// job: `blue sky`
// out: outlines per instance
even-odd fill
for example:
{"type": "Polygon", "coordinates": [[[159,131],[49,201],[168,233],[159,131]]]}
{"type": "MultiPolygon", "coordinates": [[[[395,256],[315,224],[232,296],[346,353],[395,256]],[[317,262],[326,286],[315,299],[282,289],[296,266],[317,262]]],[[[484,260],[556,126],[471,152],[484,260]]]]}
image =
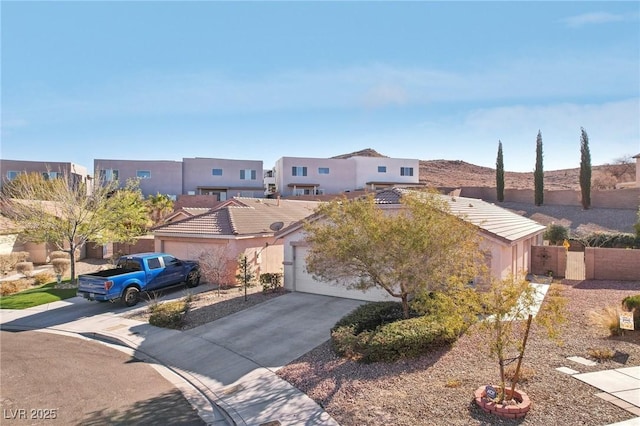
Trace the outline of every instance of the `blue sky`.
{"type": "Polygon", "coordinates": [[[329,157],[370,147],[390,157],[459,160],[495,168],[498,139],[503,143],[505,168],[510,171],[532,171],[535,164],[535,143],[538,130],[542,131],[545,171],[580,166],[580,126],[588,131],[593,166],[640,153],[640,2],[515,2],[363,2],[214,2],[116,1],[36,2],[1,1],[2,46],[2,137],[0,154],[3,159],[74,162],[92,169],[94,159],[182,160],[183,156],[261,160],[268,169],[282,156],[329,157]]]}

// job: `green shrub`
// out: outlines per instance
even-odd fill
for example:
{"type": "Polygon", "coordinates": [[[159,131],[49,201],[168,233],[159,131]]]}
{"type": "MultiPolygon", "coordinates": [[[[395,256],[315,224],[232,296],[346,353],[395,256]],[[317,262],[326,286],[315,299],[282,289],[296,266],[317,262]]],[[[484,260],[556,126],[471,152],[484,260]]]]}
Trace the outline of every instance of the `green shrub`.
{"type": "Polygon", "coordinates": [[[149,324],[159,327],[177,329],[181,328],[184,316],[188,310],[189,306],[189,302],[186,300],[178,300],[174,301],[166,302],[153,305],[149,308],[151,312],[149,319],[149,324]]]}
{"type": "Polygon", "coordinates": [[[432,317],[423,316],[382,325],[375,331],[360,333],[366,340],[366,350],[362,358],[362,362],[393,361],[402,358],[412,358],[423,354],[435,347],[439,347],[454,342],[459,335],[452,330],[447,330],[445,326],[432,317]]]}
{"type": "Polygon", "coordinates": [[[22,261],[17,263],[15,267],[17,272],[21,274],[26,277],[30,277],[33,273],[34,269],[34,266],[32,262],[31,262],[22,261]]]}
{"type": "Polygon", "coordinates": [[[357,335],[365,331],[375,330],[380,325],[398,320],[403,318],[402,304],[399,302],[390,302],[374,302],[365,304],[360,306],[339,320],[332,329],[332,331],[336,330],[341,327],[348,326],[353,326],[353,333],[357,335]]]}
{"type": "Polygon", "coordinates": [[[53,275],[49,272],[48,271],[44,271],[34,275],[33,277],[35,286],[40,286],[46,284],[50,282],[54,279],[53,275]]]}
{"type": "Polygon", "coordinates": [[[553,245],[557,245],[561,244],[564,240],[569,238],[569,233],[567,228],[563,226],[556,224],[549,224],[546,229],[543,235],[544,239],[549,241],[553,245]]]}
{"type": "Polygon", "coordinates": [[[640,329],[640,295],[633,296],[629,296],[624,298],[622,302],[623,306],[629,311],[633,312],[634,323],[634,327],[636,330],[640,329]]]}
{"type": "Polygon", "coordinates": [[[282,284],[282,273],[264,273],[260,275],[259,280],[263,287],[263,293],[272,292],[276,292],[281,288],[282,284]]]}

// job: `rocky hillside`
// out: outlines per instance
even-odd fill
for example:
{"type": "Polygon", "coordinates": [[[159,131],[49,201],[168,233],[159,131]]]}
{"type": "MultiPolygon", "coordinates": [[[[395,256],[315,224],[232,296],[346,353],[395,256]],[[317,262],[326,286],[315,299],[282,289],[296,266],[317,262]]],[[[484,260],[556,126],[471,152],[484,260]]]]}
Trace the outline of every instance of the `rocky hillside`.
{"type": "MultiPolygon", "coordinates": [[[[429,186],[440,187],[458,187],[462,186],[495,187],[496,175],[495,169],[454,160],[420,160],[419,182],[429,186]]],[[[592,189],[612,189],[618,183],[635,181],[635,163],[623,164],[592,166],[592,189]]],[[[544,171],[544,186],[546,190],[579,189],[579,168],[544,171]]],[[[513,189],[533,189],[534,185],[533,172],[513,172],[505,171],[505,187],[513,189]]],[[[348,158],[354,156],[387,157],[370,148],[342,155],[331,158],[348,158]]]]}

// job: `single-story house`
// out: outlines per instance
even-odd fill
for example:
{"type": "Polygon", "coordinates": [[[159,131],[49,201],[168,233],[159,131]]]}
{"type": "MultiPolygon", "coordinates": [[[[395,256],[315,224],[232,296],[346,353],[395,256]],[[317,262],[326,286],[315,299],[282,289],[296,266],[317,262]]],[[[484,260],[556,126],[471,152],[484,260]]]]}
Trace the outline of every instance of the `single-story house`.
{"type": "MultiPolygon", "coordinates": [[[[439,195],[446,200],[452,213],[475,225],[481,236],[481,249],[486,252],[491,275],[498,278],[504,278],[511,274],[528,273],[531,263],[531,246],[542,244],[542,235],[546,228],[537,222],[490,203],[475,199],[445,195],[439,195]]],[[[385,290],[375,288],[365,291],[348,289],[344,286],[315,280],[306,270],[306,255],[308,247],[305,238],[302,221],[281,230],[275,236],[284,241],[284,287],[289,290],[371,301],[393,300],[385,290]]],[[[403,208],[400,199],[407,190],[392,188],[375,192],[375,201],[382,209],[391,211],[403,208]]]]}
{"type": "Polygon", "coordinates": [[[315,201],[235,197],[203,213],[157,227],[153,231],[156,251],[165,252],[184,259],[198,259],[204,253],[224,254],[226,261],[226,279],[232,282],[235,276],[239,255],[245,254],[253,266],[256,274],[269,272],[274,273],[282,273],[283,257],[282,241],[274,237],[276,232],[312,214],[319,203],[315,201]]]}

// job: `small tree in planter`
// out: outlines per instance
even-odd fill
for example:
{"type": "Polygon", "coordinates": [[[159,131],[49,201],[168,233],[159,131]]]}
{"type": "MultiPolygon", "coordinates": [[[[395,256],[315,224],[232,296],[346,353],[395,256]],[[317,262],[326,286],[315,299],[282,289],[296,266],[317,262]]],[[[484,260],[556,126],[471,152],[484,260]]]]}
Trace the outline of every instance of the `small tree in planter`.
{"type": "MultiPolygon", "coordinates": [[[[490,353],[496,357],[499,365],[500,385],[496,395],[490,395],[487,387],[483,393],[481,388],[476,391],[476,401],[485,411],[489,411],[483,401],[490,398],[496,404],[503,404],[514,399],[517,394],[516,389],[532,322],[535,314],[536,321],[545,327],[549,337],[554,339],[558,338],[558,326],[566,321],[563,311],[566,301],[555,288],[548,290],[544,304],[536,287],[532,285],[522,277],[509,277],[500,281],[495,280],[483,298],[485,317],[481,323],[481,330],[489,332],[488,342],[490,353]],[[507,389],[505,377],[505,365],[518,361],[511,382],[510,389],[507,389]],[[542,304],[536,315],[535,310],[538,304],[542,304]]],[[[500,411],[496,410],[495,413],[501,415],[500,411]]]]}

